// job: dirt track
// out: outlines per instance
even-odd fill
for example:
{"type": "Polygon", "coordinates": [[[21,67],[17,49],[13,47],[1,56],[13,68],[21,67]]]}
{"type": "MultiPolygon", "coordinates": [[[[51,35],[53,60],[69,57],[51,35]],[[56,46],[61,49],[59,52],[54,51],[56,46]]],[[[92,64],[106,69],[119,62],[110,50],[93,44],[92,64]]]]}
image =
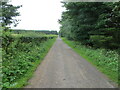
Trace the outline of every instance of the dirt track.
{"type": "Polygon", "coordinates": [[[28,85],[24,88],[113,88],[113,85],[109,83],[108,79],[93,66],[77,54],[68,46],[59,38],[58,38],[52,48],[51,48],[49,52],[43,61],[39,66],[35,72],[35,73],[32,79],[29,80],[29,85],[28,85]]]}

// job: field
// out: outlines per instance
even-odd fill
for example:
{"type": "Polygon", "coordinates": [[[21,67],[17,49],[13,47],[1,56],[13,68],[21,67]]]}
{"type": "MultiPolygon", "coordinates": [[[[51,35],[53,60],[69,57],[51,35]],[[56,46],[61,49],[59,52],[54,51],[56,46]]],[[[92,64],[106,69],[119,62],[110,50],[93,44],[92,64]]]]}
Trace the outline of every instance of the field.
{"type": "Polygon", "coordinates": [[[3,80],[2,81],[2,87],[7,88],[17,88],[22,87],[27,84],[28,79],[31,77],[32,77],[33,73],[37,67],[41,62],[49,50],[56,39],[57,35],[47,35],[42,33],[30,32],[16,34],[12,32],[3,32],[2,40],[3,38],[2,45],[2,76],[3,80]]]}
{"type": "Polygon", "coordinates": [[[115,51],[111,50],[101,49],[96,49],[82,45],[81,46],[80,42],[71,41],[64,38],[63,37],[63,41],[71,47],[72,47],[75,52],[76,52],[81,56],[87,60],[95,66],[102,72],[108,76],[110,78],[117,83],[120,83],[120,82],[118,82],[118,68],[119,70],[118,66],[118,62],[120,55],[118,54],[119,50],[113,50],[115,51]]]}

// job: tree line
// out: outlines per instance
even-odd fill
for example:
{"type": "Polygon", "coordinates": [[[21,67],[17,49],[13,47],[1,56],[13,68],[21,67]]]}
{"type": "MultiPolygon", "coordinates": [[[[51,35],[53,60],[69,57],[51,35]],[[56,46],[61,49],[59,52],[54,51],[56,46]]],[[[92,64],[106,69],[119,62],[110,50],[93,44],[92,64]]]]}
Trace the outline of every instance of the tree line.
{"type": "Polygon", "coordinates": [[[19,29],[15,29],[11,31],[16,34],[17,34],[29,32],[33,32],[46,34],[48,35],[49,34],[58,35],[58,32],[54,30],[55,31],[51,30],[53,31],[45,30],[25,30],[19,29]]]}
{"type": "Polygon", "coordinates": [[[84,2],[64,2],[63,5],[66,9],[67,10],[62,13],[62,19],[58,21],[61,25],[60,30],[60,34],[62,37],[66,37],[67,39],[76,41],[80,42],[85,45],[91,46],[97,48],[117,49],[120,48],[120,2],[84,2]]]}

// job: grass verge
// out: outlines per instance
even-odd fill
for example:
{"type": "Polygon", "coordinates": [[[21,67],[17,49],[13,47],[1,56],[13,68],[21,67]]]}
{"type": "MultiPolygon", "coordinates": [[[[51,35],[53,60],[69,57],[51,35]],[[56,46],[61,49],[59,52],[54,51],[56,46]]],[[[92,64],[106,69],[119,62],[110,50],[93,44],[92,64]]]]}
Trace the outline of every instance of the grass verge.
{"type": "Polygon", "coordinates": [[[118,53],[114,51],[110,51],[103,49],[94,49],[90,47],[86,47],[86,46],[80,44],[80,43],[73,41],[68,40],[64,38],[61,39],[68,45],[76,52],[81,56],[84,58],[96,67],[97,69],[103,73],[109,78],[116,83],[120,83],[118,81],[118,61],[119,55],[118,53]]]}

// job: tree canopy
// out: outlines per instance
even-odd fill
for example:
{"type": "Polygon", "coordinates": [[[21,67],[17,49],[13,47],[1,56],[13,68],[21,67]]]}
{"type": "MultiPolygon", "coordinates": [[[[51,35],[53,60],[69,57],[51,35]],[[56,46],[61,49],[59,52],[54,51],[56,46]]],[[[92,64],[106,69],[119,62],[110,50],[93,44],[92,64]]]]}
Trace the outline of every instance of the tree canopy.
{"type": "Polygon", "coordinates": [[[120,23],[120,2],[114,2],[116,3],[110,2],[74,2],[70,2],[68,3],[62,3],[64,4],[63,7],[67,8],[65,9],[67,10],[62,13],[62,18],[63,19],[59,20],[60,25],[61,23],[60,32],[61,36],[63,36],[67,38],[72,40],[79,41],[83,44],[92,46],[97,47],[103,47],[112,49],[119,48],[120,46],[120,27],[119,29],[120,23]]]}

